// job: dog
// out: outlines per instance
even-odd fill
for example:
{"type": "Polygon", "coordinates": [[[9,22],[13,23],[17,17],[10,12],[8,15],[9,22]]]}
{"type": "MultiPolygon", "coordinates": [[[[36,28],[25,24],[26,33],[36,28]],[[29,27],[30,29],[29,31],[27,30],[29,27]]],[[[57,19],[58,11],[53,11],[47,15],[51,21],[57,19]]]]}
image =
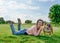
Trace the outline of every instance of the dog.
{"type": "Polygon", "coordinates": [[[51,24],[46,23],[43,29],[44,35],[47,33],[51,36],[53,33],[53,29],[51,25],[51,24]]]}

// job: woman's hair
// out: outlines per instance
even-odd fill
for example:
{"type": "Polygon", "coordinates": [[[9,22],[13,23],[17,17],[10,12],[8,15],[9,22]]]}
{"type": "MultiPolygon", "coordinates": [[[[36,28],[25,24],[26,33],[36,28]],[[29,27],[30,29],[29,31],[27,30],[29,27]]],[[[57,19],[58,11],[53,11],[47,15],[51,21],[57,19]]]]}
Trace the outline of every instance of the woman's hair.
{"type": "MultiPolygon", "coordinates": [[[[42,27],[43,25],[43,20],[39,19],[38,18],[36,25],[37,26],[39,21],[42,21],[42,27]]],[[[38,26],[37,29],[38,30],[39,30],[38,26]]]]}
{"type": "Polygon", "coordinates": [[[38,25],[38,22],[41,21],[42,21],[42,26],[43,24],[43,20],[39,19],[38,18],[36,25],[38,25]]]}

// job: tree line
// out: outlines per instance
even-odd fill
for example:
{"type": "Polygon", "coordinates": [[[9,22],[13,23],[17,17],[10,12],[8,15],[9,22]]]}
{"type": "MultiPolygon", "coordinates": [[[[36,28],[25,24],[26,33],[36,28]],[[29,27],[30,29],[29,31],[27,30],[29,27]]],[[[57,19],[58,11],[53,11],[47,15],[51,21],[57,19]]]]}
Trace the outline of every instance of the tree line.
{"type": "MultiPolygon", "coordinates": [[[[6,21],[5,21],[3,17],[0,17],[0,24],[8,24],[10,20],[6,21]]],[[[25,23],[32,23],[32,21],[30,20],[25,20],[25,23]]],[[[16,23],[14,21],[11,22],[16,23]]]]}

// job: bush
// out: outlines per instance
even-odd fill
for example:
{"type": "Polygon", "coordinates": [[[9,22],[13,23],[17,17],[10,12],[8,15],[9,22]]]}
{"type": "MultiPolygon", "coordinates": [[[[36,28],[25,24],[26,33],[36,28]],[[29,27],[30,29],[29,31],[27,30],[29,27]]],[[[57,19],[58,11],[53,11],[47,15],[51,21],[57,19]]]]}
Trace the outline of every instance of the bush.
{"type": "Polygon", "coordinates": [[[0,24],[5,24],[5,21],[3,17],[0,17],[0,24]]]}
{"type": "Polygon", "coordinates": [[[32,21],[30,20],[26,20],[25,23],[32,23],[32,21]]]}
{"type": "MultiPolygon", "coordinates": [[[[9,20],[4,23],[8,24],[10,20],[9,20]]],[[[16,22],[12,21],[14,25],[14,23],[16,22]]]]}

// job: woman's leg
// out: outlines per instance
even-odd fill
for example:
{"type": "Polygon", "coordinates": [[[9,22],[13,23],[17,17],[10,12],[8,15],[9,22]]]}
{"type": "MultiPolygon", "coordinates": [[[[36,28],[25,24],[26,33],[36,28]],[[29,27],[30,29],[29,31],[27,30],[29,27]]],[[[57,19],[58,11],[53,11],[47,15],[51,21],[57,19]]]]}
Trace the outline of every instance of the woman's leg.
{"type": "Polygon", "coordinates": [[[18,31],[22,30],[21,29],[21,25],[19,23],[18,25],[18,31]]]}
{"type": "Polygon", "coordinates": [[[11,29],[13,34],[17,35],[18,34],[24,34],[26,31],[26,29],[20,30],[21,28],[21,21],[18,17],[18,32],[15,31],[13,24],[10,20],[10,23],[9,21],[11,29]]]}
{"type": "Polygon", "coordinates": [[[18,31],[21,30],[21,21],[18,17],[18,31]]]}
{"type": "Polygon", "coordinates": [[[16,35],[25,34],[26,30],[27,29],[22,29],[24,30],[21,30],[17,32],[16,31],[16,35]]]}
{"type": "Polygon", "coordinates": [[[16,34],[16,32],[14,28],[13,23],[10,23],[10,27],[12,31],[12,34],[16,34]]]}
{"type": "Polygon", "coordinates": [[[26,31],[26,29],[20,30],[16,32],[14,28],[13,24],[10,24],[11,29],[13,34],[15,35],[24,34],[26,31]]]}

